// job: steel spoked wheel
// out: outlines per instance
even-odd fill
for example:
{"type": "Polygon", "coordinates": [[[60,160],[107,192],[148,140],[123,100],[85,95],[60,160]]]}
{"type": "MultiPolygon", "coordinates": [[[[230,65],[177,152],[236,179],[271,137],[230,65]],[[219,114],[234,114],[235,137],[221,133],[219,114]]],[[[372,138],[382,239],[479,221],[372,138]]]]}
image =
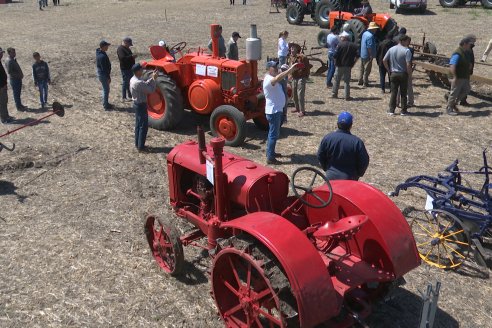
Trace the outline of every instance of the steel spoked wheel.
{"type": "Polygon", "coordinates": [[[414,210],[409,212],[405,211],[411,227],[421,259],[430,265],[443,269],[454,269],[460,266],[467,259],[470,249],[470,241],[468,232],[462,222],[454,215],[446,211],[433,209],[435,210],[424,211],[414,210]]]}
{"type": "Polygon", "coordinates": [[[263,246],[252,240],[242,239],[232,237],[234,247],[227,247],[219,253],[214,261],[212,272],[212,290],[219,312],[227,327],[285,327],[298,325],[298,319],[297,306],[288,281],[273,255],[263,246]]]}
{"type": "Polygon", "coordinates": [[[184,257],[182,245],[177,232],[171,225],[161,218],[151,215],[146,218],[145,231],[152,254],[159,266],[166,272],[173,276],[179,275],[181,273],[184,263],[184,257]]]}

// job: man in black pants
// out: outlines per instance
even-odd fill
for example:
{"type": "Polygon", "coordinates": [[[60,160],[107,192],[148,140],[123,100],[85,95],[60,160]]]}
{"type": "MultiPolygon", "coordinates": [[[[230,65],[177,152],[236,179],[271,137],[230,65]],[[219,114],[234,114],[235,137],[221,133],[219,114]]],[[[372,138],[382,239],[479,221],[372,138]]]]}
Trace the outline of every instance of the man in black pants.
{"type": "Polygon", "coordinates": [[[60,4],[60,0],[53,0],[53,4],[56,6],[60,4]]]}
{"type": "Polygon", "coordinates": [[[353,121],[352,115],[345,111],[339,114],[337,121],[337,130],[326,135],[322,140],[319,147],[317,155],[320,165],[326,172],[326,177],[330,180],[357,180],[364,175],[369,163],[369,156],[362,140],[350,132],[353,121]]]}
{"type": "Polygon", "coordinates": [[[398,90],[400,90],[401,96],[401,111],[400,115],[404,116],[408,114],[407,109],[407,91],[409,78],[412,73],[412,67],[411,63],[412,59],[412,53],[408,47],[412,38],[406,35],[401,35],[399,44],[389,49],[383,59],[384,65],[390,76],[391,90],[391,95],[388,113],[390,115],[394,115],[397,100],[398,90]]]}
{"type": "Polygon", "coordinates": [[[131,100],[132,96],[130,90],[130,80],[133,75],[132,68],[135,63],[136,54],[135,56],[129,47],[133,46],[132,39],[129,37],[125,37],[122,42],[122,43],[117,49],[117,55],[119,59],[120,64],[120,68],[122,76],[122,100],[125,101],[131,100]]]}

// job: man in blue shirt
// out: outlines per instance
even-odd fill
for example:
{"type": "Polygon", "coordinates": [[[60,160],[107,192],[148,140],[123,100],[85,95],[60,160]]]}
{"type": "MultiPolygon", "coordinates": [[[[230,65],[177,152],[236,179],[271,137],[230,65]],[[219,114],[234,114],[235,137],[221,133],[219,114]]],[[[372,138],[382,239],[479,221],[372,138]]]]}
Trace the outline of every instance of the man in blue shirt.
{"type": "Polygon", "coordinates": [[[335,72],[335,61],[333,55],[334,55],[339,42],[338,34],[338,28],[334,25],[331,29],[331,30],[327,37],[327,41],[326,45],[328,49],[328,64],[327,62],[328,67],[326,83],[327,87],[331,87],[333,86],[332,81],[333,76],[335,72]]]}
{"type": "Polygon", "coordinates": [[[330,180],[357,180],[364,175],[369,163],[369,156],[362,140],[350,133],[353,121],[353,116],[349,113],[344,111],[338,116],[337,123],[338,128],[336,131],[326,135],[322,140],[318,150],[317,156],[322,168],[326,171],[326,177],[330,180]]]}
{"type": "Polygon", "coordinates": [[[368,86],[369,82],[368,78],[371,72],[372,66],[372,62],[377,53],[377,44],[374,35],[379,28],[379,26],[374,22],[370,22],[370,23],[366,31],[362,34],[360,55],[361,59],[361,64],[359,80],[358,85],[368,86]]]}

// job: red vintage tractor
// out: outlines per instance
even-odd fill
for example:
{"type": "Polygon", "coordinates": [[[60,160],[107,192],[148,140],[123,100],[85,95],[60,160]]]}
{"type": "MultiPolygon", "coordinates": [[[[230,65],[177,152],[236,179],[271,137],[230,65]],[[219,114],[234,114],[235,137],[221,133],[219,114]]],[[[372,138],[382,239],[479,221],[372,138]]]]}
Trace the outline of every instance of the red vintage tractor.
{"type": "Polygon", "coordinates": [[[410,229],[401,212],[387,196],[368,184],[354,181],[328,181],[322,172],[310,167],[300,167],[293,174],[291,180],[283,173],[223,151],[225,141],[221,138],[214,138],[207,147],[203,132],[199,127],[198,142],[190,141],[176,146],[167,156],[170,202],[177,215],[192,224],[196,228],[183,236],[177,233],[176,222],[151,215],[146,218],[145,231],[152,255],[163,270],[173,276],[180,275],[184,265],[183,246],[196,246],[206,250],[212,261],[210,278],[213,298],[226,327],[310,327],[327,322],[333,327],[349,327],[368,316],[373,303],[402,281],[405,274],[420,264],[419,255],[410,229]],[[295,196],[288,196],[289,184],[295,196]]]}
{"type": "MultiPolygon", "coordinates": [[[[350,32],[353,34],[354,42],[360,45],[362,35],[367,28],[370,22],[375,22],[380,28],[375,35],[378,40],[383,41],[387,34],[395,35],[398,31],[398,27],[397,22],[386,13],[375,13],[364,16],[357,16],[350,12],[338,11],[329,13],[329,28],[335,26],[341,29],[344,24],[348,22],[350,32]]],[[[326,45],[326,37],[330,31],[326,30],[321,30],[318,35],[318,44],[324,48],[326,45]]]]}
{"type": "Polygon", "coordinates": [[[305,15],[310,15],[315,22],[322,28],[329,28],[330,18],[329,16],[331,12],[338,11],[342,11],[353,12],[355,8],[361,7],[361,0],[290,0],[287,5],[286,14],[287,21],[291,24],[297,25],[302,24],[305,15]]]}
{"type": "Polygon", "coordinates": [[[257,74],[257,62],[261,57],[261,42],[256,36],[256,26],[251,30],[255,34],[246,40],[247,59],[238,61],[219,57],[218,42],[218,33],[219,25],[214,24],[210,26],[213,43],[212,54],[205,53],[203,49],[182,53],[186,46],[185,42],[178,43],[169,49],[159,46],[151,46],[150,51],[154,60],[143,63],[150,74],[152,70],[157,69],[160,73],[158,78],[156,91],[148,96],[147,100],[150,127],[161,130],[169,130],[175,128],[180,122],[184,113],[184,108],[188,108],[199,114],[210,115],[210,129],[214,135],[224,137],[227,145],[234,146],[241,144],[244,140],[246,131],[246,120],[253,119],[256,125],[264,129],[268,126],[264,113],[264,100],[257,74]]]}

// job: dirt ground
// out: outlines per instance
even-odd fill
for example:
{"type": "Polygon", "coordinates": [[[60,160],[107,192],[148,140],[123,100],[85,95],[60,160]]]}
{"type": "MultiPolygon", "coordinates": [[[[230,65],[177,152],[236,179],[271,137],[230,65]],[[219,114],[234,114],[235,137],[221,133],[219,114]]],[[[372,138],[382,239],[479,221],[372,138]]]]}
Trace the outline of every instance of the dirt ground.
{"type": "MultiPolygon", "coordinates": [[[[166,276],[151,258],[143,231],[143,213],[153,212],[176,219],[169,208],[165,156],[173,146],[194,137],[195,125],[208,121],[189,113],[180,128],[172,132],[149,131],[150,154],[139,154],[134,150],[133,133],[134,116],[129,105],[119,101],[120,76],[116,56],[116,46],[125,35],[133,36],[134,50],[142,59],[149,57],[147,47],[164,38],[170,45],[184,40],[193,48],[206,45],[210,23],[221,22],[226,36],[237,30],[245,37],[249,34],[249,23],[256,23],[263,42],[263,57],[275,55],[277,35],[282,30],[289,29],[291,41],[306,41],[308,47],[315,46],[318,29],[307,17],[304,26],[288,26],[284,14],[269,14],[269,0],[249,0],[247,6],[230,7],[227,0],[172,1],[168,0],[62,0],[61,6],[39,11],[34,0],[24,0],[8,5],[0,5],[1,48],[16,47],[20,64],[26,74],[23,100],[30,110],[17,113],[9,91],[9,112],[18,119],[16,125],[0,126],[1,133],[46,114],[38,109],[37,93],[29,76],[32,51],[39,51],[50,65],[53,79],[49,98],[67,105],[65,118],[52,116],[41,124],[1,139],[7,146],[15,141],[16,151],[0,153],[0,327],[220,327],[206,272],[208,261],[198,258],[199,251],[186,249],[187,275],[179,280],[166,276]],[[105,113],[100,106],[100,92],[95,73],[95,48],[102,37],[115,44],[109,52],[114,67],[111,98],[117,109],[105,113]]],[[[378,88],[353,88],[354,101],[332,100],[324,86],[324,77],[313,77],[307,88],[307,116],[301,119],[291,115],[276,149],[284,155],[278,168],[290,175],[300,165],[316,165],[316,150],[322,136],[335,127],[336,114],[349,109],[355,116],[353,132],[364,140],[371,157],[371,164],[363,180],[387,193],[408,177],[419,174],[436,174],[456,158],[461,159],[465,168],[478,168],[481,164],[481,150],[492,143],[490,98],[469,97],[472,108],[464,108],[458,117],[443,116],[445,90],[432,85],[424,72],[417,71],[414,80],[417,106],[408,117],[387,117],[388,94],[382,96],[378,88]]],[[[420,294],[429,282],[442,281],[436,327],[492,327],[492,286],[488,271],[468,261],[459,271],[440,271],[424,265],[406,275],[407,285],[397,291],[393,299],[377,308],[367,322],[370,327],[418,327],[421,302],[420,294]]],[[[433,0],[426,15],[394,15],[400,26],[405,26],[416,43],[424,35],[436,44],[440,53],[449,55],[465,33],[477,34],[476,58],[480,56],[491,36],[492,12],[477,8],[443,9],[433,0]]],[[[229,150],[264,164],[265,133],[248,124],[248,137],[244,146],[229,150]]],[[[421,205],[414,196],[395,198],[398,206],[421,205]]],[[[389,12],[389,3],[373,1],[374,10],[389,12]]],[[[477,68],[483,76],[492,77],[492,66],[477,68]]],[[[374,83],[378,76],[375,68],[370,78],[374,83]]],[[[244,44],[240,42],[240,53],[244,56],[244,44]]]]}

